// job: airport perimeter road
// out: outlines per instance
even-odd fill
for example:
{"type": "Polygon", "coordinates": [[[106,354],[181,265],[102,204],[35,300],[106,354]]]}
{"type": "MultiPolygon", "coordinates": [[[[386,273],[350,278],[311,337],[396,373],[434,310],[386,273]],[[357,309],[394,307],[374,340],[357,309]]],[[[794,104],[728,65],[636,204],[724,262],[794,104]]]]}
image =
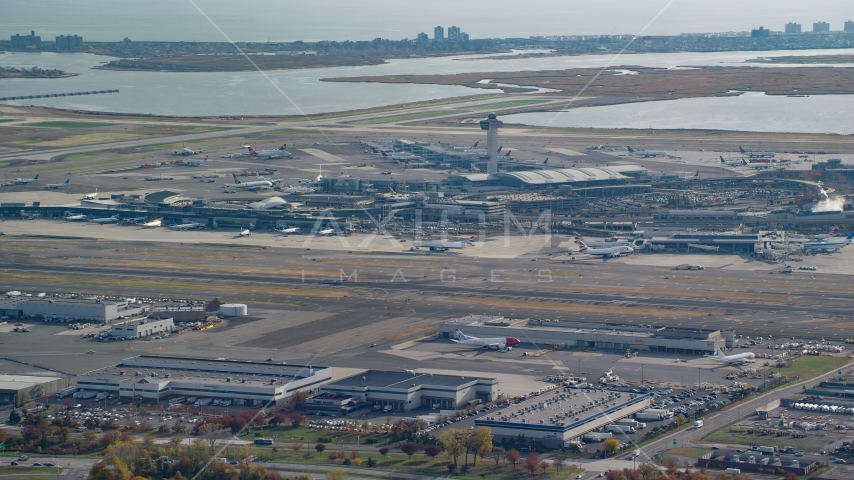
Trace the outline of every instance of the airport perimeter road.
{"type": "MultiPolygon", "coordinates": [[[[316,472],[325,472],[333,470],[344,470],[347,474],[347,478],[355,479],[360,478],[359,474],[365,475],[369,478],[392,478],[412,480],[438,480],[446,477],[439,477],[411,474],[401,472],[385,471],[373,469],[351,468],[343,468],[338,465],[333,466],[315,465],[293,464],[273,462],[259,464],[270,470],[283,470],[291,472],[307,473],[316,472]]],[[[315,478],[314,474],[311,478],[315,478]]]]}
{"type": "MultiPolygon", "coordinates": [[[[641,453],[639,460],[649,461],[654,454],[661,453],[674,446],[674,441],[676,446],[693,445],[698,445],[691,441],[692,438],[706,434],[725,426],[749,415],[759,407],[771,402],[803,391],[803,387],[824,380],[837,374],[836,369],[808,380],[773,390],[765,394],[723,410],[719,415],[706,417],[704,421],[704,428],[697,430],[690,428],[659,439],[641,448],[641,453]]],[[[840,368],[845,369],[852,367],[854,363],[850,363],[840,368]]]]}

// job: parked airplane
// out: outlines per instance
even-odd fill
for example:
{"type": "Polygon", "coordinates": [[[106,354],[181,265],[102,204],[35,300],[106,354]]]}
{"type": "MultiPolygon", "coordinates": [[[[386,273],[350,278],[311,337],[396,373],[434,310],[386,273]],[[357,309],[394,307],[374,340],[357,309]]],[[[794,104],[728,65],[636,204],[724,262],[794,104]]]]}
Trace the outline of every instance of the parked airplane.
{"type": "Polygon", "coordinates": [[[175,151],[174,155],[194,155],[198,153],[202,153],[202,150],[196,151],[185,147],[180,151],[175,151]]]}
{"type": "Polygon", "coordinates": [[[619,151],[623,150],[623,147],[616,146],[600,145],[594,145],[592,146],[587,146],[586,145],[585,150],[591,151],[592,150],[615,151],[619,151]]]}
{"type": "Polygon", "coordinates": [[[38,180],[39,176],[38,174],[31,179],[16,178],[13,182],[14,185],[24,185],[35,182],[38,180]]]}
{"type": "Polygon", "coordinates": [[[64,217],[65,220],[72,221],[84,221],[89,220],[89,216],[85,214],[75,214],[73,215],[68,215],[64,217]]]}
{"type": "Polygon", "coordinates": [[[497,153],[500,153],[503,147],[504,146],[499,146],[497,150],[497,153]]]}
{"type": "Polygon", "coordinates": [[[836,231],[836,227],[831,227],[829,233],[827,234],[818,234],[813,237],[819,240],[826,240],[826,239],[835,237],[836,231]]]}
{"type": "Polygon", "coordinates": [[[331,236],[335,233],[334,229],[330,228],[326,229],[324,229],[317,231],[317,234],[323,236],[331,236]]]}
{"type": "Polygon", "coordinates": [[[89,220],[94,223],[101,224],[117,223],[119,220],[119,216],[118,214],[111,217],[90,219],[92,220],[89,220]]]}
{"type": "Polygon", "coordinates": [[[587,242],[578,232],[573,231],[572,233],[576,241],[584,242],[587,246],[592,247],[611,247],[627,245],[631,243],[629,240],[621,239],[617,239],[602,241],[587,242]]]}
{"type": "Polygon", "coordinates": [[[248,229],[244,229],[239,232],[239,237],[244,237],[251,236],[251,231],[248,229]]]}
{"type": "Polygon", "coordinates": [[[176,224],[171,226],[170,228],[183,231],[188,230],[201,229],[205,228],[203,224],[194,222],[186,222],[188,223],[176,224]]]}
{"type": "Polygon", "coordinates": [[[715,360],[722,363],[733,364],[753,363],[755,358],[755,353],[749,352],[731,355],[724,355],[720,348],[715,349],[715,360]]]}
{"type": "Polygon", "coordinates": [[[161,226],[162,225],[162,221],[161,219],[157,219],[152,221],[144,223],[141,225],[145,228],[156,228],[161,226]]]}
{"type": "Polygon", "coordinates": [[[207,162],[208,160],[208,156],[206,155],[204,159],[190,159],[184,160],[179,163],[176,162],[176,164],[188,166],[198,166],[203,164],[207,162]]]}
{"type": "Polygon", "coordinates": [[[400,161],[423,160],[423,157],[415,155],[389,155],[384,152],[381,152],[382,157],[400,161]]]}
{"type": "Polygon", "coordinates": [[[314,183],[319,183],[321,182],[323,178],[322,173],[322,165],[319,165],[319,173],[317,177],[315,178],[314,183]]]}
{"type": "Polygon", "coordinates": [[[297,233],[301,230],[300,229],[299,227],[284,227],[278,230],[276,230],[280,233],[285,234],[297,233]]]}
{"type": "Polygon", "coordinates": [[[699,249],[700,250],[716,252],[720,250],[720,246],[714,246],[698,244],[690,243],[689,242],[688,247],[693,248],[699,249]]]}
{"type": "Polygon", "coordinates": [[[43,187],[46,189],[58,189],[63,188],[69,185],[71,179],[67,179],[65,182],[56,184],[47,184],[43,187]]]}
{"type": "Polygon", "coordinates": [[[721,164],[723,164],[729,166],[742,166],[743,164],[743,160],[739,159],[740,160],[734,160],[726,161],[722,156],[718,157],[720,158],[721,164]]]}
{"type": "Polygon", "coordinates": [[[455,329],[458,339],[451,339],[452,342],[468,346],[475,346],[483,348],[493,348],[502,349],[515,346],[521,344],[521,341],[516,338],[510,337],[480,338],[466,335],[458,329],[455,329]]]}
{"type": "Polygon", "coordinates": [[[666,156],[668,153],[660,151],[656,151],[634,150],[632,147],[628,146],[626,148],[631,155],[635,155],[645,157],[651,157],[666,156]]]}
{"type": "Polygon", "coordinates": [[[803,244],[803,248],[805,251],[812,250],[816,251],[837,250],[851,244],[854,239],[854,233],[851,233],[844,241],[834,242],[808,243],[803,244]]]}
{"type": "Polygon", "coordinates": [[[412,248],[417,249],[422,247],[426,247],[433,251],[446,251],[449,249],[455,249],[471,247],[475,246],[474,242],[475,236],[471,236],[468,240],[462,241],[424,241],[418,240],[414,242],[412,248]]]}
{"type": "Polygon", "coordinates": [[[547,166],[548,164],[549,157],[548,159],[548,157],[546,158],[545,159],[542,164],[543,166],[547,166]]]}
{"type": "Polygon", "coordinates": [[[752,168],[758,170],[768,169],[772,168],[772,164],[768,163],[750,163],[743,159],[742,158],[742,163],[744,167],[752,168]]]}
{"type": "Polygon", "coordinates": [[[605,258],[618,257],[630,254],[634,252],[633,248],[626,245],[622,245],[605,248],[589,248],[582,240],[576,240],[576,244],[580,245],[579,252],[592,255],[599,255],[605,258]]]}
{"type": "Polygon", "coordinates": [[[97,197],[98,194],[97,189],[97,187],[94,193],[84,195],[82,199],[85,200],[95,200],[97,197]]]}
{"type": "Polygon", "coordinates": [[[741,154],[747,155],[752,158],[761,157],[773,157],[777,154],[774,152],[758,151],[746,150],[739,146],[739,150],[741,154]]]}
{"type": "Polygon", "coordinates": [[[284,149],[285,145],[284,145],[278,149],[270,150],[265,150],[255,151],[252,147],[248,147],[249,153],[252,157],[264,158],[268,159],[287,158],[293,159],[293,155],[291,153],[284,149]]]}
{"type": "Polygon", "coordinates": [[[283,193],[288,194],[296,194],[313,193],[317,190],[311,187],[293,186],[289,186],[282,190],[283,193]]]}
{"type": "Polygon", "coordinates": [[[477,141],[472,145],[473,146],[469,148],[473,149],[476,149],[478,147],[479,141],[477,141]]]}
{"type": "Polygon", "coordinates": [[[229,184],[224,184],[224,187],[229,188],[261,189],[271,188],[274,185],[268,180],[261,180],[246,182],[241,182],[234,173],[232,174],[235,183],[229,184]]]}

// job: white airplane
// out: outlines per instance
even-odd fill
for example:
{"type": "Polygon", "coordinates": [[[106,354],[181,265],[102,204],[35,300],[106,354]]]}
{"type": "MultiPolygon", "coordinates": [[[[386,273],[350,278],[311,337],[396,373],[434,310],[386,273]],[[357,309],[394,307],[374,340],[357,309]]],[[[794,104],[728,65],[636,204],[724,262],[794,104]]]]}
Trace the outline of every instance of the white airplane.
{"type": "Polygon", "coordinates": [[[192,166],[198,166],[204,164],[208,161],[208,156],[204,156],[206,157],[203,159],[189,159],[181,161],[182,162],[177,165],[192,166]]]}
{"type": "Polygon", "coordinates": [[[457,249],[471,247],[475,247],[474,241],[475,235],[464,241],[424,241],[418,240],[414,242],[412,248],[417,249],[422,247],[426,247],[433,251],[446,251],[449,249],[457,249]]]}
{"type": "Polygon", "coordinates": [[[316,233],[319,235],[324,236],[329,236],[334,235],[335,232],[334,229],[330,228],[326,229],[320,230],[316,233]]]}
{"type": "Polygon", "coordinates": [[[724,355],[722,351],[718,347],[715,351],[715,361],[722,362],[720,363],[734,364],[753,363],[755,358],[755,353],[749,352],[731,355],[724,355]]]}
{"type": "Polygon", "coordinates": [[[250,146],[247,147],[249,151],[250,156],[259,158],[272,159],[284,158],[288,158],[292,159],[293,155],[289,152],[284,149],[286,144],[278,149],[272,150],[266,150],[256,151],[250,146]]]}
{"type": "Polygon", "coordinates": [[[742,165],[749,168],[752,168],[756,170],[760,170],[773,168],[773,164],[769,163],[752,163],[745,161],[747,160],[742,159],[742,165]]]}
{"type": "Polygon", "coordinates": [[[828,234],[819,234],[814,236],[815,239],[821,240],[825,240],[830,238],[834,238],[836,235],[836,227],[832,227],[829,232],[828,234]]]}
{"type": "Polygon", "coordinates": [[[690,243],[689,242],[688,247],[694,248],[705,251],[709,251],[716,252],[720,250],[720,246],[714,246],[698,244],[690,243]]]}
{"type": "Polygon", "coordinates": [[[583,237],[577,232],[573,231],[573,235],[576,241],[586,242],[584,243],[590,247],[613,247],[627,245],[631,243],[629,240],[621,239],[616,239],[611,241],[591,242],[585,241],[583,237]]]}
{"type": "Polygon", "coordinates": [[[239,232],[239,237],[246,237],[251,236],[251,231],[248,229],[244,229],[239,232]]]}
{"type": "Polygon", "coordinates": [[[119,220],[119,216],[118,214],[111,217],[90,219],[92,220],[89,220],[94,223],[100,224],[104,224],[117,223],[119,220]]]}
{"type": "Polygon", "coordinates": [[[592,146],[587,146],[586,145],[585,150],[590,151],[598,150],[607,151],[619,151],[623,150],[623,147],[616,146],[600,145],[594,145],[592,146]]]}
{"type": "Polygon", "coordinates": [[[739,150],[741,154],[747,155],[752,158],[774,157],[776,154],[776,152],[756,151],[750,151],[746,150],[739,146],[739,150]]]}
{"type": "Polygon", "coordinates": [[[193,222],[187,222],[187,223],[173,225],[169,228],[171,228],[182,231],[187,230],[199,229],[204,228],[204,224],[193,222]]]}
{"type": "Polygon", "coordinates": [[[69,215],[64,217],[64,220],[73,221],[82,221],[89,220],[89,216],[84,214],[76,214],[74,215],[69,215]]]}
{"type": "Polygon", "coordinates": [[[300,229],[299,227],[284,227],[278,230],[276,230],[280,233],[285,234],[297,233],[301,230],[300,229]]]}
{"type": "Polygon", "coordinates": [[[379,153],[381,153],[382,157],[394,160],[403,161],[423,160],[423,157],[415,155],[388,155],[383,151],[379,153]]]}
{"type": "Polygon", "coordinates": [[[38,174],[31,179],[16,178],[13,182],[14,185],[24,185],[35,182],[38,180],[39,176],[38,174]]]}
{"type": "Polygon", "coordinates": [[[98,194],[97,191],[97,187],[96,190],[94,193],[84,195],[82,199],[85,200],[94,200],[96,199],[98,194]]]}
{"type": "Polygon", "coordinates": [[[660,151],[656,151],[634,150],[632,147],[628,146],[626,148],[630,154],[630,155],[634,155],[644,157],[651,157],[666,156],[668,153],[660,151]]]}
{"type": "Polygon", "coordinates": [[[67,179],[65,182],[56,184],[47,184],[43,187],[46,189],[58,189],[63,188],[69,185],[71,179],[67,179]]]}
{"type": "Polygon", "coordinates": [[[268,180],[261,180],[246,182],[241,182],[234,173],[233,175],[234,181],[236,183],[230,184],[224,184],[224,187],[231,188],[261,189],[267,189],[272,187],[274,185],[268,180]]]}
{"type": "Polygon", "coordinates": [[[143,223],[142,226],[145,228],[156,228],[161,226],[162,225],[162,221],[161,219],[157,219],[152,221],[143,223]]]}
{"type": "Polygon", "coordinates": [[[853,242],[854,238],[854,233],[851,233],[845,240],[837,242],[806,243],[802,246],[805,251],[812,250],[822,251],[831,250],[837,250],[842,248],[853,242]]]}
{"type": "Polygon", "coordinates": [[[180,151],[175,151],[174,155],[194,155],[198,153],[202,153],[202,150],[196,151],[188,148],[184,148],[180,151]]]}
{"type": "Polygon", "coordinates": [[[315,178],[314,183],[320,183],[323,177],[322,174],[322,165],[319,165],[319,173],[317,177],[315,178]]]}
{"type": "Polygon", "coordinates": [[[576,240],[576,244],[580,245],[579,252],[592,255],[599,255],[605,258],[618,257],[630,254],[634,252],[633,248],[626,245],[604,248],[590,248],[582,241],[576,240]]]}
{"type": "Polygon", "coordinates": [[[740,160],[731,160],[727,161],[721,156],[719,156],[721,164],[728,166],[732,166],[734,167],[741,166],[743,165],[743,161],[739,159],[740,160]]]}
{"type": "Polygon", "coordinates": [[[493,348],[502,349],[515,346],[522,343],[516,338],[512,337],[479,338],[471,336],[467,336],[458,329],[455,329],[458,339],[451,339],[452,342],[468,346],[475,346],[483,348],[493,348]]]}

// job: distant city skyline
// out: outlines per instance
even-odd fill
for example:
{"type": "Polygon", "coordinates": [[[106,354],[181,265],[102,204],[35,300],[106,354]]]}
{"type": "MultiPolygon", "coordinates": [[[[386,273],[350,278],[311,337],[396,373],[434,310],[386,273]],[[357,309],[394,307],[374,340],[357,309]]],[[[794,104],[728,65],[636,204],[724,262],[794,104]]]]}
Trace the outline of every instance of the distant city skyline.
{"type": "MultiPolygon", "coordinates": [[[[471,38],[523,38],[538,36],[630,34],[673,35],[685,33],[748,32],[761,26],[773,31],[783,31],[787,23],[799,23],[807,33],[816,22],[829,22],[832,31],[842,31],[846,22],[854,21],[854,8],[849,0],[826,0],[816,4],[790,0],[777,1],[767,0],[721,0],[714,2],[655,0],[606,0],[583,6],[560,0],[533,0],[523,3],[500,0],[472,0],[465,2],[437,0],[427,3],[400,2],[396,0],[373,0],[369,2],[354,2],[342,0],[318,0],[314,2],[280,2],[272,0],[246,0],[238,4],[228,0],[195,0],[196,4],[233,40],[260,42],[268,41],[371,40],[378,37],[396,40],[405,38],[416,39],[418,32],[430,32],[435,25],[458,26],[468,32],[471,38]]],[[[66,34],[81,35],[89,41],[121,41],[125,36],[134,40],[185,41],[227,41],[190,2],[163,0],[123,3],[120,9],[108,0],[79,0],[73,3],[57,2],[47,10],[42,3],[23,0],[4,0],[3,17],[0,21],[0,39],[35,30],[45,38],[66,34]]]]}

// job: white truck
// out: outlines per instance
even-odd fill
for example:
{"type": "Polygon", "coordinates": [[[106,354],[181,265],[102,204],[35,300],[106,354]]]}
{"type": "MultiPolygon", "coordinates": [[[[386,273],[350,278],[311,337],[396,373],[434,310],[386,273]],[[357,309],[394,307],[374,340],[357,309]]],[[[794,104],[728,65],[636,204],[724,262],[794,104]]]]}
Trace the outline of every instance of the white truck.
{"type": "Polygon", "coordinates": [[[605,427],[608,432],[621,433],[635,433],[636,431],[634,427],[626,425],[608,425],[605,427]]]}
{"type": "Polygon", "coordinates": [[[694,423],[693,428],[695,429],[699,429],[703,427],[704,423],[704,421],[702,420],[696,420],[694,423]]]}
{"type": "Polygon", "coordinates": [[[772,455],[777,452],[776,451],[776,447],[770,446],[758,446],[758,451],[762,453],[764,455],[772,455]]]}
{"type": "Polygon", "coordinates": [[[645,414],[650,413],[657,413],[662,415],[662,417],[668,419],[673,417],[673,412],[669,410],[665,409],[646,409],[641,412],[641,413],[645,414]]]}
{"type": "Polygon", "coordinates": [[[663,415],[659,413],[652,413],[640,412],[635,414],[635,420],[654,421],[659,421],[664,419],[663,415]]]}
{"type": "Polygon", "coordinates": [[[582,435],[582,441],[589,443],[595,443],[602,442],[607,439],[613,438],[613,434],[610,432],[590,432],[582,435]]]}

